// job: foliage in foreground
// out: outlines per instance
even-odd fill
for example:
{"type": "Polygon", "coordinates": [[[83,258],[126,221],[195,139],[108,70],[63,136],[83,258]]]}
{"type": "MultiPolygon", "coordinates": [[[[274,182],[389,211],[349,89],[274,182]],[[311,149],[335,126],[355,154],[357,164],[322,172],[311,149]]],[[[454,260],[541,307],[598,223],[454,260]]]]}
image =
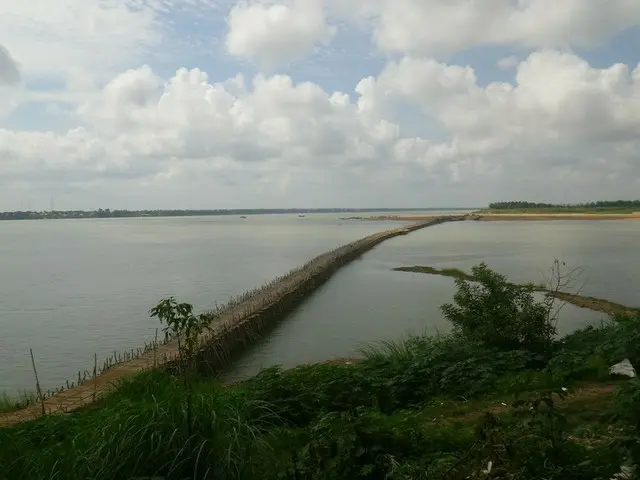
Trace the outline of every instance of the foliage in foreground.
{"type": "MultiPolygon", "coordinates": [[[[367,347],[363,360],[304,366],[287,371],[271,367],[243,384],[224,388],[210,379],[175,377],[170,371],[145,373],[127,382],[99,404],[67,416],[51,416],[0,431],[0,479],[113,479],[155,476],[170,479],[527,479],[610,479],[622,465],[640,461],[640,388],[637,381],[622,380],[611,383],[607,367],[627,357],[637,366],[640,362],[640,316],[617,318],[598,327],[589,327],[558,340],[549,339],[547,330],[537,331],[539,324],[523,320],[515,326],[532,329],[533,335],[512,335],[511,340],[495,342],[487,329],[457,328],[453,334],[436,337],[413,337],[403,342],[367,347]],[[591,394],[580,393],[579,387],[587,383],[591,394]],[[618,383],[623,386],[613,396],[611,389],[618,383]]],[[[472,305],[496,328],[530,310],[537,314],[539,306],[521,297],[522,292],[505,289],[505,279],[487,270],[486,282],[495,282],[488,290],[462,291],[457,306],[472,305]]],[[[474,311],[470,308],[456,317],[465,323],[474,311]]],[[[191,310],[186,310],[176,318],[192,318],[191,310]]]]}
{"type": "Polygon", "coordinates": [[[193,384],[193,429],[188,435],[182,381],[164,372],[142,374],[94,407],[63,417],[53,416],[0,431],[0,479],[77,478],[110,479],[157,475],[167,478],[227,479],[276,478],[418,479],[423,478],[610,478],[637,448],[634,432],[628,429],[640,404],[640,395],[631,382],[618,394],[615,405],[605,395],[575,409],[550,407],[543,398],[557,398],[563,386],[570,388],[606,377],[605,367],[626,357],[640,359],[640,318],[625,318],[596,328],[591,326],[556,343],[550,361],[528,350],[502,351],[453,336],[443,336],[438,339],[418,337],[384,347],[369,348],[363,362],[312,365],[289,370],[269,369],[245,383],[224,389],[205,379],[193,384]],[[502,407],[501,402],[511,405],[516,396],[528,402],[516,408],[502,407]],[[505,410],[484,415],[486,407],[499,405],[505,410]],[[540,398],[534,416],[529,408],[540,398]],[[484,474],[490,461],[493,474],[484,474]],[[614,434],[605,429],[616,424],[614,434]],[[584,441],[587,430],[592,444],[584,441]]]}

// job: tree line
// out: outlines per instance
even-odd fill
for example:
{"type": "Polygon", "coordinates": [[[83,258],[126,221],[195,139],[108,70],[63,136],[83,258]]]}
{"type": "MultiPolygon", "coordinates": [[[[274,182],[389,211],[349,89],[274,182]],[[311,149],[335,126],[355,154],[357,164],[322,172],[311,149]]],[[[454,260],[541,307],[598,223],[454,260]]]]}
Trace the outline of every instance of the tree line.
{"type": "Polygon", "coordinates": [[[291,214],[324,213],[361,212],[418,211],[423,209],[415,208],[411,209],[403,208],[328,208],[304,209],[300,208],[280,209],[198,209],[194,210],[184,209],[142,210],[134,210],[104,209],[100,208],[96,210],[25,211],[0,212],[0,220],[58,219],[67,218],[73,219],[78,218],[119,218],[142,217],[166,217],[189,216],[253,215],[258,214],[291,214]]]}
{"type": "Polygon", "coordinates": [[[635,209],[640,210],[640,200],[615,200],[613,201],[598,201],[581,203],[559,204],[521,201],[494,202],[489,204],[489,209],[496,210],[519,209],[635,209]]]}

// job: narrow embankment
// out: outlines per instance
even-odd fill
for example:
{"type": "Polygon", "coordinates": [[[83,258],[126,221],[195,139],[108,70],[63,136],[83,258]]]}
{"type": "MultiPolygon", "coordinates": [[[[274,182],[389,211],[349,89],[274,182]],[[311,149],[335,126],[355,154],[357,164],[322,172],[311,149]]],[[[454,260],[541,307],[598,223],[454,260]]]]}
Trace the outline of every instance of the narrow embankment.
{"type": "MultiPolygon", "coordinates": [[[[559,291],[553,291],[543,287],[534,285],[534,290],[554,296],[554,297],[578,307],[615,315],[635,315],[640,314],[640,308],[626,306],[608,300],[559,291]]],[[[470,281],[476,281],[472,274],[453,268],[443,269],[439,269],[427,266],[394,267],[395,271],[409,272],[443,276],[470,281]]]]}
{"type": "MultiPolygon", "coordinates": [[[[447,222],[466,220],[466,216],[444,216],[432,218],[410,225],[374,234],[321,255],[283,277],[226,308],[217,315],[211,329],[200,339],[203,362],[207,367],[215,371],[229,362],[231,358],[261,336],[276,322],[322,284],[328,280],[335,271],[384,241],[397,236],[405,235],[417,230],[447,222]]],[[[46,414],[69,412],[96,401],[115,386],[119,380],[144,370],[161,367],[174,361],[178,356],[178,345],[176,341],[171,341],[126,362],[122,363],[79,385],[44,399],[44,410],[46,414]]],[[[42,403],[0,415],[0,427],[13,425],[42,415],[42,403]]]]}

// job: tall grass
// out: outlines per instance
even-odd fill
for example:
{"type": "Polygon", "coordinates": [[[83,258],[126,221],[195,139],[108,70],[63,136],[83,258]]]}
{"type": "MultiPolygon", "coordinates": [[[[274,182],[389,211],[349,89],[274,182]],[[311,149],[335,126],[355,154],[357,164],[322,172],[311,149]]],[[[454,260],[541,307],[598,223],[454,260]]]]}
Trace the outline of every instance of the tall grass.
{"type": "Polygon", "coordinates": [[[72,416],[46,416],[38,421],[0,430],[0,463],[4,468],[0,473],[0,478],[15,479],[70,479],[74,478],[113,479],[152,476],[172,478],[222,479],[243,477],[250,466],[252,457],[267,447],[263,433],[277,421],[278,417],[262,401],[247,398],[240,392],[221,388],[211,383],[199,385],[194,394],[193,402],[194,416],[193,433],[188,435],[183,399],[184,395],[179,380],[165,373],[154,372],[142,374],[133,380],[122,383],[118,391],[99,402],[97,406],[78,412],[72,416]],[[40,445],[33,445],[35,439],[40,445]]]}
{"type": "MultiPolygon", "coordinates": [[[[66,416],[53,415],[0,431],[0,479],[94,479],[99,480],[156,476],[170,479],[385,478],[359,474],[363,457],[355,454],[365,449],[377,471],[389,467],[375,459],[393,455],[400,465],[410,462],[416,469],[411,475],[388,478],[426,478],[419,473],[435,467],[430,478],[441,478],[475,442],[472,425],[462,433],[455,428],[440,432],[430,408],[445,408],[493,399],[508,402],[506,397],[547,387],[547,380],[564,387],[604,378],[609,366],[623,358],[640,363],[640,317],[619,318],[601,326],[585,328],[556,342],[548,359],[526,351],[500,351],[449,333],[435,337],[415,335],[398,342],[384,342],[363,347],[363,362],[309,365],[286,371],[271,368],[238,386],[223,388],[210,379],[199,379],[193,386],[193,414],[192,435],[188,434],[184,390],[179,378],[160,371],[147,372],[121,383],[118,389],[91,406],[66,416]],[[342,451],[340,462],[351,473],[319,475],[323,468],[333,468],[335,442],[342,451]]],[[[600,475],[585,476],[582,467],[578,476],[526,476],[518,478],[611,478],[600,475]]],[[[579,466],[593,453],[585,450],[575,459],[564,463],[579,466]]],[[[617,470],[620,454],[598,460],[617,470]]],[[[524,442],[521,451],[543,452],[542,447],[524,442]]],[[[465,468],[465,476],[471,473],[485,457],[474,457],[476,463],[465,468]]]]}
{"type": "Polygon", "coordinates": [[[430,351],[450,340],[450,334],[442,335],[438,332],[435,336],[430,336],[425,330],[421,335],[409,334],[404,338],[396,340],[388,340],[362,345],[359,349],[360,354],[367,360],[373,362],[378,362],[382,361],[396,363],[406,363],[424,357],[426,352],[430,351]]]}
{"type": "Polygon", "coordinates": [[[11,395],[5,392],[0,393],[0,413],[10,412],[16,410],[35,404],[37,400],[37,396],[35,393],[24,390],[20,390],[15,395],[11,395]]]}

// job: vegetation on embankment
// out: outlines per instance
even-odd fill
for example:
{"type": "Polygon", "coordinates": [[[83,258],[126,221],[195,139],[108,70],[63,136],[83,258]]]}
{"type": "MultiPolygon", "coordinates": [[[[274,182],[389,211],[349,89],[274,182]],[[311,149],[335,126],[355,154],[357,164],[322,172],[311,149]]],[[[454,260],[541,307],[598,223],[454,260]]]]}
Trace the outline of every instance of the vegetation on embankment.
{"type": "Polygon", "coordinates": [[[523,213],[629,213],[640,212],[640,200],[617,200],[615,201],[599,201],[582,203],[566,204],[557,204],[536,202],[518,201],[496,202],[488,204],[488,212],[523,213]]]}
{"type": "MultiPolygon", "coordinates": [[[[485,268],[478,289],[460,285],[453,304],[442,306],[446,317],[454,324],[453,334],[436,337],[417,337],[364,349],[364,361],[316,364],[285,371],[274,367],[245,382],[226,388],[196,374],[188,348],[181,350],[180,371],[149,371],[124,381],[118,390],[91,406],[67,415],[47,416],[0,431],[0,479],[113,479],[154,476],[170,479],[512,479],[610,479],[622,466],[640,460],[640,385],[637,380],[610,377],[609,366],[624,359],[640,363],[640,317],[618,317],[599,327],[589,327],[555,341],[551,304],[536,302],[527,289],[505,282],[502,277],[485,268]]],[[[186,305],[164,301],[153,310],[169,328],[181,333],[185,347],[200,325],[186,305]]]]}
{"type": "Polygon", "coordinates": [[[15,411],[30,405],[35,404],[37,400],[37,395],[34,393],[25,391],[21,391],[16,395],[10,395],[5,392],[0,393],[0,413],[15,411]]]}
{"type": "MultiPolygon", "coordinates": [[[[558,290],[551,288],[544,283],[540,284],[536,284],[520,285],[523,287],[530,287],[533,291],[545,293],[563,301],[579,307],[614,315],[640,315],[640,308],[627,306],[607,300],[558,290]]],[[[404,266],[395,268],[392,270],[403,272],[428,274],[449,277],[460,280],[471,281],[478,281],[474,275],[455,268],[438,269],[430,266],[404,266]]]]}

